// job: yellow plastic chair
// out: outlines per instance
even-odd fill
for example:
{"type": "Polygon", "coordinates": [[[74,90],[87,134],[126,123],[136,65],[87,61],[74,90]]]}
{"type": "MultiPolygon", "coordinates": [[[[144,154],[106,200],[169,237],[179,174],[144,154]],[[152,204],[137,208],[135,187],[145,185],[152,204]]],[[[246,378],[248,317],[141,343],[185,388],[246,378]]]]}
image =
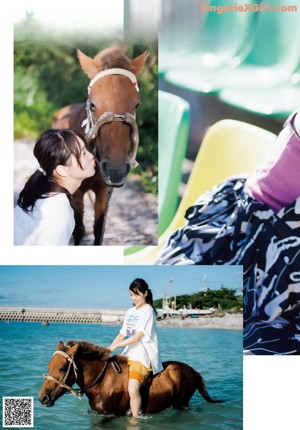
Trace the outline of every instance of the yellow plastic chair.
{"type": "Polygon", "coordinates": [[[124,264],[141,265],[153,264],[161,247],[172,233],[177,229],[185,224],[184,216],[187,209],[194,204],[200,195],[230,176],[241,174],[250,174],[253,170],[266,155],[270,148],[276,137],[273,133],[265,130],[253,125],[234,120],[230,120],[226,119],[218,122],[209,128],[204,137],[193,167],[185,192],[177,211],[172,221],[167,229],[159,239],[158,246],[149,246],[134,254],[124,257],[124,264]]]}

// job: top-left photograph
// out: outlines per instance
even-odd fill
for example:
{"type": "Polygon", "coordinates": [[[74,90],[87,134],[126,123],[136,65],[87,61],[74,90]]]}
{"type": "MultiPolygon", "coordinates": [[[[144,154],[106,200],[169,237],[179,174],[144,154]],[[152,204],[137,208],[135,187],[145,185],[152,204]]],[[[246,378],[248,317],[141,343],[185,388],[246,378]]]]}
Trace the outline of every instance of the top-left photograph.
{"type": "Polygon", "coordinates": [[[158,203],[158,148],[157,31],[144,31],[142,37],[134,33],[134,20],[129,23],[131,10],[125,10],[130,3],[119,0],[112,1],[97,13],[84,9],[75,11],[34,9],[21,11],[14,19],[14,245],[39,246],[47,245],[84,246],[104,245],[121,246],[157,245],[158,203]]]}

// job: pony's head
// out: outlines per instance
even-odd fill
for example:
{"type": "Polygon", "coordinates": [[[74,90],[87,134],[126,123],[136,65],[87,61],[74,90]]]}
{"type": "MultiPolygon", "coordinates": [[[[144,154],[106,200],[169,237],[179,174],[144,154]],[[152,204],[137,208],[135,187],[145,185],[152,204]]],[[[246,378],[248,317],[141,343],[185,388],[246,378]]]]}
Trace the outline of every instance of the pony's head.
{"type": "Polygon", "coordinates": [[[79,50],[77,52],[81,67],[90,80],[88,88],[87,117],[83,124],[90,149],[94,152],[103,181],[110,186],[118,187],[122,186],[131,167],[137,164],[135,158],[139,141],[138,130],[136,122],[136,110],[140,103],[137,77],[147,59],[148,51],[132,60],[128,59],[120,48],[109,48],[100,52],[92,59],[79,50]]]}
{"type": "Polygon", "coordinates": [[[48,407],[53,406],[57,399],[67,392],[72,391],[71,387],[75,382],[77,378],[77,367],[74,360],[74,357],[77,351],[78,345],[77,343],[72,346],[64,345],[64,343],[60,341],[54,354],[48,365],[48,375],[43,375],[45,381],[39,393],[39,400],[41,404],[48,407]]]}

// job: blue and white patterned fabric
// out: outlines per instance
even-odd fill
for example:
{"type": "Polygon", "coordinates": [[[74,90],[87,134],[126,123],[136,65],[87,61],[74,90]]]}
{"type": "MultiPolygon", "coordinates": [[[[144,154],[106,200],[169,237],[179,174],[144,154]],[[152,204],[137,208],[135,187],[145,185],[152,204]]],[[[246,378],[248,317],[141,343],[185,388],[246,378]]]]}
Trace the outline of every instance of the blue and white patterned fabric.
{"type": "Polygon", "coordinates": [[[251,198],[244,189],[245,177],[231,177],[201,196],[195,204],[186,211],[187,224],[172,234],[157,258],[156,264],[187,265],[203,265],[224,264],[243,265],[244,281],[244,349],[254,354],[300,354],[300,198],[276,213],[265,205],[251,198]]]}

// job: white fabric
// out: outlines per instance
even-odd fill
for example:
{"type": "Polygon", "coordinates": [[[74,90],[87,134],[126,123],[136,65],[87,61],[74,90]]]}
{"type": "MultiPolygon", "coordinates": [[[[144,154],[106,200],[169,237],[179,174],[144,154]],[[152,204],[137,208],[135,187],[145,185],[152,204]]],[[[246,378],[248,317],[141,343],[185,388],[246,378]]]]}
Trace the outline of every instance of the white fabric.
{"type": "Polygon", "coordinates": [[[17,205],[14,209],[14,245],[68,245],[75,225],[74,214],[73,210],[67,197],[64,193],[59,193],[43,199],[38,199],[32,212],[26,213],[17,205]]]}
{"type": "Polygon", "coordinates": [[[129,309],[126,313],[123,325],[120,331],[120,333],[127,337],[131,337],[137,333],[135,332],[140,332],[144,333],[143,338],[138,342],[127,346],[122,354],[127,356],[131,361],[139,361],[145,366],[152,369],[154,374],[158,373],[163,370],[160,356],[156,331],[156,317],[153,308],[148,304],[139,309],[135,307],[129,309]]]}

